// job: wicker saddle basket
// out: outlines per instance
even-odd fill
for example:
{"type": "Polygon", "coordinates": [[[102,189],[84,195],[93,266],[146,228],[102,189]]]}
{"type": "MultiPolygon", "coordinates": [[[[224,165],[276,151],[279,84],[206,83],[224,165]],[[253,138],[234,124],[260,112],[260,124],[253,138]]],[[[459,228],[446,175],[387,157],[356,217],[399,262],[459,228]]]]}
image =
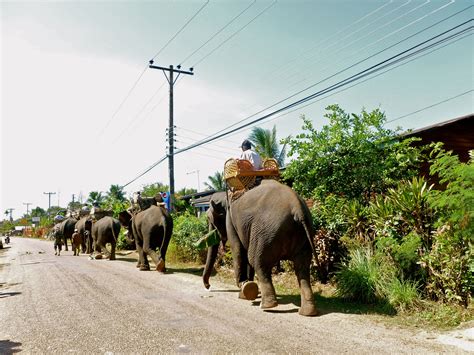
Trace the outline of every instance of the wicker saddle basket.
{"type": "Polygon", "coordinates": [[[231,158],[225,162],[224,169],[224,177],[228,187],[231,191],[248,190],[255,186],[257,178],[258,177],[265,179],[278,179],[280,175],[279,172],[279,167],[277,162],[274,158],[265,159],[262,165],[264,169],[257,170],[253,170],[253,167],[250,161],[242,159],[235,159],[231,158]]]}

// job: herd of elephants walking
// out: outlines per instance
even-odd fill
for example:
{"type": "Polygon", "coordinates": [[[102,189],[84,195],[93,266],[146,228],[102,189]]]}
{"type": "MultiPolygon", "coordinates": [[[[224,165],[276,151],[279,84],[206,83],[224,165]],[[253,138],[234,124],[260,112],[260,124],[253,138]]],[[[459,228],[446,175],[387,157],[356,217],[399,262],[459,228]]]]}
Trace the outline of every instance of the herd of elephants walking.
{"type": "MultiPolygon", "coordinates": [[[[313,241],[313,230],[311,214],[303,199],[291,188],[275,180],[268,179],[236,198],[230,198],[228,192],[217,192],[212,195],[207,213],[209,230],[216,230],[220,238],[220,244],[225,245],[228,240],[231,249],[236,283],[240,289],[239,298],[252,300],[256,298],[260,288],[261,300],[260,307],[264,310],[278,306],[275,289],[272,282],[272,269],[280,260],[289,260],[293,263],[301,294],[301,306],[298,313],[305,316],[313,316],[317,313],[310,281],[310,268],[312,257],[316,252],[313,241]],[[256,273],[259,284],[253,281],[256,273]]],[[[148,255],[152,260],[158,272],[166,272],[166,254],[173,230],[173,219],[157,196],[145,209],[133,212],[125,211],[120,213],[118,219],[108,216],[103,217],[95,221],[88,215],[78,219],[68,217],[54,227],[56,232],[63,240],[67,251],[67,241],[76,233],[82,237],[81,251],[90,254],[94,251],[98,253],[106,253],[109,260],[114,260],[116,244],[121,226],[127,230],[126,237],[130,243],[135,243],[139,258],[137,266],[140,270],[150,270],[148,255]],[[110,254],[105,247],[108,242],[111,246],[110,254]]],[[[208,247],[207,258],[203,273],[203,283],[206,288],[210,287],[209,281],[218,252],[219,244],[208,247]]]]}

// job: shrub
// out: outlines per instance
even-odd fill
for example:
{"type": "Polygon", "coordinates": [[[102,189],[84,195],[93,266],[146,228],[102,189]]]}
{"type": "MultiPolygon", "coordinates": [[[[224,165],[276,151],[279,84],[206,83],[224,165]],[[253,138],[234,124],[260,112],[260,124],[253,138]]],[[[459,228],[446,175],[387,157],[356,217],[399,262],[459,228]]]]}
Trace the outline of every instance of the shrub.
{"type": "Polygon", "coordinates": [[[207,250],[197,250],[193,245],[197,240],[207,233],[208,229],[206,215],[204,214],[199,218],[189,213],[185,213],[177,216],[174,220],[173,235],[170,244],[170,254],[173,254],[177,261],[185,261],[202,262],[206,259],[207,250]]]}
{"type": "Polygon", "coordinates": [[[436,211],[438,217],[435,224],[437,229],[433,236],[433,245],[429,253],[422,258],[422,262],[428,273],[428,281],[427,290],[432,297],[447,301],[456,301],[468,307],[474,288],[474,271],[473,244],[474,226],[472,222],[474,215],[474,160],[471,152],[471,160],[467,163],[461,163],[458,157],[449,152],[445,152],[439,143],[433,148],[432,157],[431,174],[437,174],[446,189],[435,192],[430,200],[430,204],[436,211]]]}
{"type": "Polygon", "coordinates": [[[336,295],[345,298],[365,302],[374,302],[378,300],[380,295],[377,294],[377,284],[381,277],[380,269],[377,264],[370,249],[356,249],[349,252],[348,260],[342,263],[341,268],[336,274],[337,286],[336,295]]]}
{"type": "Polygon", "coordinates": [[[385,285],[381,284],[380,286],[382,289],[381,291],[389,304],[395,309],[399,311],[405,311],[413,308],[419,304],[420,298],[418,287],[417,283],[413,281],[395,278],[393,278],[389,283],[385,285]]]}

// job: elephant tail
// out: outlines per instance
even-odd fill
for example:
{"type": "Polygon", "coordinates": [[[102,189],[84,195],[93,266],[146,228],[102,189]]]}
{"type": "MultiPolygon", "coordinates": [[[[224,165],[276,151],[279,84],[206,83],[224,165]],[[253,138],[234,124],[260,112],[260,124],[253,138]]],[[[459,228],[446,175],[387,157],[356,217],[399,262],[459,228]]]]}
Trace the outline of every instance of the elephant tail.
{"type": "Polygon", "coordinates": [[[311,230],[305,220],[304,219],[300,221],[302,224],[309,242],[310,243],[313,254],[316,261],[317,264],[318,262],[318,260],[316,250],[314,243],[313,238],[311,231],[311,230]]]}

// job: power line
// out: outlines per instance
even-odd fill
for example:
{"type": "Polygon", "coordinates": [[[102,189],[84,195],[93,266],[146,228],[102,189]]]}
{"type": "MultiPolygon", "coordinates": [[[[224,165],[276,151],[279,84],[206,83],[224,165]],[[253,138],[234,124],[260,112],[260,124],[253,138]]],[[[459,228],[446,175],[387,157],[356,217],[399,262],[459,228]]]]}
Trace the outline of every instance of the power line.
{"type": "MultiPolygon", "coordinates": [[[[332,93],[310,103],[302,106],[298,108],[284,113],[264,122],[266,123],[270,122],[276,119],[290,114],[321,101],[337,94],[343,92],[361,84],[380,76],[395,69],[399,67],[407,64],[413,61],[421,58],[432,53],[441,49],[449,45],[451,45],[467,37],[472,35],[472,33],[463,36],[444,45],[434,49],[417,57],[411,59],[396,66],[379,73],[345,88],[332,93]]],[[[387,123],[392,121],[388,121],[387,123]]]]}
{"type": "MultiPolygon", "coordinates": [[[[214,133],[214,135],[218,134],[264,112],[312,88],[338,75],[343,73],[352,68],[382,53],[412,38],[443,22],[467,10],[473,6],[473,5],[470,6],[431,25],[385,48],[339,71],[326,77],[323,79],[287,97],[282,99],[275,103],[262,109],[255,113],[233,124],[214,133]]],[[[470,21],[472,21],[472,19],[460,25],[461,26],[470,21]]]]}
{"type": "MultiPolygon", "coordinates": [[[[313,99],[314,98],[325,94],[333,90],[371,74],[378,70],[386,67],[387,63],[413,50],[462,26],[472,21],[474,21],[471,19],[446,31],[416,45],[402,52],[366,69],[324,89],[319,91],[304,98],[296,101],[284,107],[274,111],[234,129],[220,134],[211,136],[207,139],[205,139],[200,142],[178,151],[175,153],[177,154],[193,148],[199,145],[205,144],[239,130],[257,122],[261,121],[269,117],[293,107],[313,99]]],[[[472,29],[472,26],[449,37],[448,39],[452,38],[452,36],[457,36],[472,29]]],[[[439,40],[439,43],[446,41],[447,39],[439,40]]],[[[425,47],[429,49],[433,46],[432,45],[425,47]]],[[[408,56],[414,55],[412,53],[408,56]]],[[[400,61],[398,60],[394,62],[400,61]]]]}
{"type": "Polygon", "coordinates": [[[254,0],[251,4],[246,7],[246,8],[233,18],[224,26],[220,29],[206,41],[199,47],[190,54],[184,59],[180,62],[182,64],[196,53],[213,39],[232,23],[243,14],[251,7],[256,3],[256,0],[254,0]]]}
{"type": "Polygon", "coordinates": [[[201,7],[175,34],[152,58],[153,60],[156,59],[157,56],[162,53],[162,52],[187,26],[208,4],[209,2],[209,0],[207,0],[201,7]]]}
{"type": "MultiPolygon", "coordinates": [[[[240,130],[274,115],[294,107],[339,88],[372,74],[389,66],[404,60],[412,56],[432,48],[438,44],[443,43],[463,34],[468,31],[472,30],[474,26],[471,26],[429,45],[420,49],[413,53],[409,53],[409,52],[430,42],[474,20],[471,19],[459,25],[455,26],[450,29],[428,39],[399,53],[368,68],[341,81],[315,93],[309,95],[286,106],[274,111],[234,129],[220,134],[221,135],[212,135],[208,138],[182,149],[175,151],[175,155],[205,144],[240,130]]],[[[155,163],[143,173],[130,182],[123,186],[124,187],[142,176],[164,160],[166,156],[159,161],[155,163]]]]}
{"type": "MultiPolygon", "coordinates": [[[[132,86],[111,117],[107,122],[98,135],[100,136],[103,134],[115,117],[121,109],[132,93],[148,68],[148,64],[139,75],[137,79],[132,86]]],[[[206,2],[175,34],[153,57],[154,60],[184,29],[201,11],[209,2],[208,0],[206,2]]]]}
{"type": "Polygon", "coordinates": [[[130,96],[133,91],[136,87],[138,83],[141,79],[148,67],[146,66],[130,89],[127,94],[121,102],[118,107],[113,114],[101,131],[100,130],[99,136],[101,136],[112,121],[121,109],[130,96]]]}
{"type": "Polygon", "coordinates": [[[447,102],[457,98],[473,92],[474,90],[472,89],[470,90],[469,90],[454,96],[438,102],[434,104],[427,106],[415,111],[398,117],[391,120],[389,120],[385,123],[390,123],[395,121],[412,115],[423,111],[439,105],[447,102]]]}
{"type": "Polygon", "coordinates": [[[226,43],[235,36],[248,26],[255,20],[272,7],[276,4],[277,0],[274,0],[270,5],[265,8],[258,14],[243,26],[235,32],[222,42],[210,52],[193,65],[193,67],[195,67],[210,56],[212,54],[226,43]]]}

